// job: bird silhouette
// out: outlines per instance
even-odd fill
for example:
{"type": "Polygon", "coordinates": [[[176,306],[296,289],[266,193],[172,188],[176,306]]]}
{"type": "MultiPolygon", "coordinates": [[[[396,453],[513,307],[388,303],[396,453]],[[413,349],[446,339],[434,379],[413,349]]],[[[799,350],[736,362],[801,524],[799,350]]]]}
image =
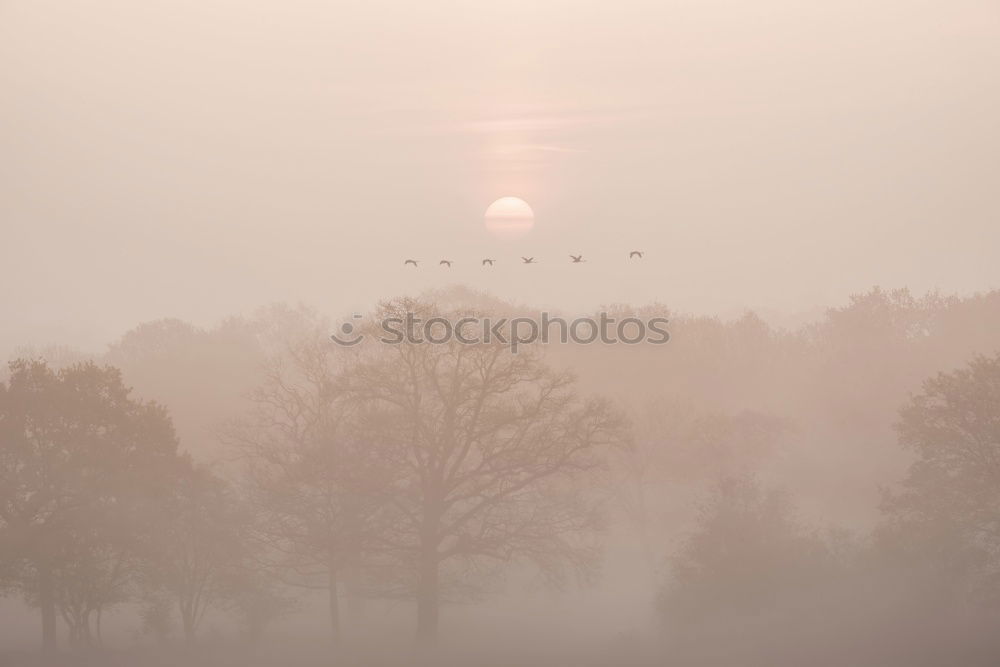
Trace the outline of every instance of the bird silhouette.
{"type": "Polygon", "coordinates": [[[451,268],[452,262],[453,261],[447,260],[441,260],[438,265],[445,265],[449,268],[451,268]]]}
{"type": "Polygon", "coordinates": [[[584,262],[583,257],[582,255],[571,255],[573,254],[569,255],[572,260],[572,263],[580,263],[584,262]]]}
{"type": "Polygon", "coordinates": [[[411,264],[415,267],[419,266],[418,265],[418,260],[408,259],[404,261],[404,266],[410,264],[411,264]]]}
{"type": "Polygon", "coordinates": [[[528,264],[536,263],[534,257],[524,257],[522,256],[523,263],[528,264]]]}
{"type": "Polygon", "coordinates": [[[482,265],[485,266],[488,264],[489,266],[493,266],[495,261],[494,259],[483,259],[482,261],[482,265]]]}
{"type": "Polygon", "coordinates": [[[629,259],[633,259],[633,258],[637,257],[641,259],[643,257],[644,253],[640,251],[634,250],[629,253],[629,259]]]}

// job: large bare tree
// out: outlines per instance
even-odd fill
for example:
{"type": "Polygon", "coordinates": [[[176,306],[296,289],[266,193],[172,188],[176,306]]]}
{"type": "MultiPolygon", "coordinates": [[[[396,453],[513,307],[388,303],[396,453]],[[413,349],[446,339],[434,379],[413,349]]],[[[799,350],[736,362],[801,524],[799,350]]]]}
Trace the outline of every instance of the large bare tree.
{"type": "MultiPolygon", "coordinates": [[[[605,400],[584,400],[575,393],[573,375],[548,368],[538,347],[522,345],[517,352],[502,342],[468,344],[453,338],[441,344],[426,342],[370,343],[341,377],[337,388],[342,400],[364,407],[383,468],[394,471],[383,490],[383,510],[391,527],[378,536],[380,555],[392,564],[385,571],[396,576],[402,591],[416,598],[418,638],[433,639],[437,633],[441,602],[479,591],[503,566],[516,559],[530,559],[555,579],[564,576],[569,565],[585,572],[596,556],[591,538],[599,518],[587,477],[604,465],[606,449],[620,441],[623,419],[605,400]]],[[[468,313],[442,313],[424,302],[401,300],[382,304],[369,323],[369,334],[378,336],[382,321],[404,321],[410,312],[424,320],[443,315],[453,322],[468,313]]]]}

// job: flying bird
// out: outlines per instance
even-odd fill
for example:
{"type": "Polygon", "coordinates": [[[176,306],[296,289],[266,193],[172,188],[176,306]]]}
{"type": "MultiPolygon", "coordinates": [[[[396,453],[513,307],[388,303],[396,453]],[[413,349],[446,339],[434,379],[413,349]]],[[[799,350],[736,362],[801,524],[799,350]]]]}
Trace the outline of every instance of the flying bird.
{"type": "Polygon", "coordinates": [[[528,264],[536,263],[534,257],[524,257],[522,256],[523,263],[528,264]]]}
{"type": "Polygon", "coordinates": [[[447,260],[441,260],[438,265],[445,265],[449,268],[451,268],[452,262],[453,261],[447,260]]]}
{"type": "Polygon", "coordinates": [[[629,253],[629,259],[633,259],[633,258],[637,257],[641,259],[643,257],[644,253],[640,251],[634,250],[629,253]]]}
{"type": "Polygon", "coordinates": [[[495,261],[494,259],[483,259],[482,261],[482,265],[485,266],[488,264],[489,266],[493,266],[495,261]]]}
{"type": "Polygon", "coordinates": [[[411,264],[415,267],[419,266],[418,265],[418,260],[408,259],[404,261],[404,266],[410,264],[411,264]]]}
{"type": "Polygon", "coordinates": [[[573,254],[569,255],[572,260],[572,263],[580,263],[584,262],[583,257],[582,255],[571,255],[573,254]]]}

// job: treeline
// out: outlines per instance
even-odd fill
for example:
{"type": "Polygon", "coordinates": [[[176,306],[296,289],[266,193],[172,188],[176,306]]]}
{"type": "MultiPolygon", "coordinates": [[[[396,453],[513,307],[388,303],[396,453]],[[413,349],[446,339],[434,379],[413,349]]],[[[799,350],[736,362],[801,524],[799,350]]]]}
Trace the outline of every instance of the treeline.
{"type": "Polygon", "coordinates": [[[902,409],[896,426],[900,445],[914,457],[900,483],[883,490],[878,523],[871,531],[809,526],[797,513],[794,497],[748,473],[719,479],[699,507],[695,523],[668,555],[669,574],[657,600],[675,657],[687,662],[721,664],[801,664],[822,658],[824,664],[942,664],[992,665],[1000,655],[1000,642],[995,631],[1000,612],[1000,442],[1000,355],[977,356],[964,368],[930,377],[902,409]]]}
{"type": "MultiPolygon", "coordinates": [[[[164,641],[178,633],[192,643],[208,610],[227,611],[252,638],[279,616],[293,611],[308,588],[325,591],[332,637],[339,637],[342,598],[411,600],[417,636],[430,641],[437,632],[440,606],[500,591],[505,573],[523,563],[557,584],[615,575],[643,580],[648,596],[626,601],[658,615],[660,648],[686,664],[813,664],[821,653],[829,664],[939,664],[943,652],[957,664],[995,664],[1000,500],[1000,291],[962,298],[873,289],[798,331],[777,330],[752,313],[730,321],[621,306],[606,309],[619,315],[670,316],[671,342],[665,346],[531,345],[514,354],[502,346],[460,344],[339,347],[328,341],[334,325],[308,308],[277,306],[205,330],[172,319],[140,325],[92,361],[68,349],[24,350],[12,365],[0,396],[0,582],[38,608],[49,647],[59,618],[76,644],[99,643],[101,619],[118,606],[138,605],[146,632],[164,641]],[[634,545],[640,563],[607,558],[607,543],[634,545]]],[[[457,289],[381,305],[367,324],[408,309],[453,316],[470,311],[529,316],[527,309],[457,289]]]]}
{"type": "MultiPolygon", "coordinates": [[[[607,401],[579,396],[572,375],[548,368],[537,349],[512,353],[503,344],[374,346],[349,351],[332,344],[324,322],[304,317],[268,362],[261,384],[250,394],[251,409],[219,433],[236,460],[222,475],[180,453],[169,416],[162,406],[132,398],[117,369],[84,361],[55,370],[41,360],[15,360],[0,394],[0,531],[5,582],[40,609],[44,647],[55,647],[56,612],[66,622],[72,643],[99,642],[101,615],[123,602],[141,601],[147,629],[165,638],[174,609],[190,644],[208,608],[224,606],[238,613],[251,636],[288,605],[287,586],[326,587],[333,636],[339,635],[339,596],[348,585],[355,595],[414,599],[417,637],[431,642],[437,634],[440,604],[484,594],[514,560],[530,562],[552,579],[593,569],[597,553],[590,538],[598,523],[600,499],[591,482],[626,438],[623,418],[607,401]]],[[[373,316],[373,322],[407,311],[436,312],[426,303],[404,300],[383,305],[373,316]]]]}

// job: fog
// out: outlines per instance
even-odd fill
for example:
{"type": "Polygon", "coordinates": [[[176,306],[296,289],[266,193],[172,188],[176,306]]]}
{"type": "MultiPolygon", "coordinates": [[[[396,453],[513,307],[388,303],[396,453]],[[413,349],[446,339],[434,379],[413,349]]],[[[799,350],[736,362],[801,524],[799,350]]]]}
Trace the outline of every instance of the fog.
{"type": "Polygon", "coordinates": [[[994,665],[999,662],[1000,318],[999,88],[1000,11],[994,2],[734,2],[231,2],[59,2],[0,1],[0,309],[0,602],[0,665],[848,665],[994,665]],[[485,209],[502,196],[525,200],[516,239],[484,223],[485,209]],[[388,322],[441,319],[387,344],[388,322]],[[477,332],[485,319],[507,338],[458,339],[462,318],[477,332]],[[522,334],[559,317],[552,341],[522,334]],[[610,318],[613,341],[595,328],[610,318]],[[582,342],[575,321],[599,340],[582,342]]]}
{"type": "Polygon", "coordinates": [[[500,252],[480,221],[490,201],[511,193],[529,201],[539,220],[533,235],[510,248],[509,255],[604,254],[610,262],[635,245],[657,256],[638,275],[597,271],[572,282],[542,265],[534,276],[463,274],[460,281],[540,305],[589,308],[601,303],[663,301],[688,312],[734,315],[747,306],[786,316],[812,315],[876,284],[963,293],[998,286],[996,202],[998,10],[993,2],[691,2],[317,3],[102,1],[97,3],[5,2],[0,9],[0,106],[2,261],[8,271],[31,278],[2,296],[9,320],[0,343],[8,349],[30,339],[73,338],[94,349],[139,321],[172,315],[207,326],[223,315],[275,301],[305,301],[333,309],[362,308],[412,285],[444,286],[441,276],[402,274],[401,256],[477,258],[500,252]]]}

